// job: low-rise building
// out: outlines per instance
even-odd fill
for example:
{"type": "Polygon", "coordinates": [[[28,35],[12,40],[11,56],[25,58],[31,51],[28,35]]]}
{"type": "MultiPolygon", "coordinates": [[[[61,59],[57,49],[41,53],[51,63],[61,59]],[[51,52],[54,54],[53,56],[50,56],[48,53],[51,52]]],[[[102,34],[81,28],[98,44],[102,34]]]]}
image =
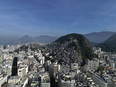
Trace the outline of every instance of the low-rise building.
{"type": "Polygon", "coordinates": [[[78,68],[78,63],[71,63],[71,70],[79,69],[78,68]]]}
{"type": "Polygon", "coordinates": [[[41,75],[41,87],[50,87],[50,77],[48,73],[45,73],[41,75]]]}
{"type": "Polygon", "coordinates": [[[75,84],[75,79],[71,76],[68,74],[66,74],[58,73],[58,87],[75,87],[76,83],[75,84]]]}
{"type": "Polygon", "coordinates": [[[28,66],[26,65],[20,65],[18,68],[18,76],[22,77],[26,75],[28,71],[28,66]]]}
{"type": "Polygon", "coordinates": [[[8,81],[8,83],[16,84],[16,83],[20,82],[21,77],[19,76],[11,76],[8,81]]]}
{"type": "Polygon", "coordinates": [[[6,82],[7,82],[8,77],[7,74],[0,74],[0,87],[2,87],[2,85],[6,82]]]}

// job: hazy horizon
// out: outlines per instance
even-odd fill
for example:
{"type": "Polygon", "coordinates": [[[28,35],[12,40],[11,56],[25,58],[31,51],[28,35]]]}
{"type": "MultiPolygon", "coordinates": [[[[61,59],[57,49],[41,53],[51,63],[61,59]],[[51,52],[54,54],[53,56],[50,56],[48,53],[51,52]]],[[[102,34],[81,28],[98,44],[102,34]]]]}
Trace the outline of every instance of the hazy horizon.
{"type": "MultiPolygon", "coordinates": [[[[4,35],[6,34],[0,35],[0,38],[5,37],[14,37],[15,36],[15,38],[20,38],[26,36],[24,35],[28,35],[28,36],[33,38],[41,36],[46,36],[55,37],[59,37],[69,34],[70,34],[72,33],[69,33],[65,34],[64,34],[60,36],[46,35],[48,34],[44,35],[45,34],[41,35],[34,35],[28,34],[18,35],[4,35]]],[[[87,35],[88,34],[95,33],[108,32],[114,32],[112,31],[102,31],[98,32],[91,32],[83,34],[81,35],[87,35]]],[[[82,33],[72,32],[73,33],[81,34],[82,33]]]]}
{"type": "Polygon", "coordinates": [[[30,0],[1,0],[0,5],[0,30],[1,30],[0,34],[3,35],[9,36],[10,35],[17,36],[15,35],[22,36],[27,35],[36,36],[45,35],[58,37],[64,35],[71,33],[76,33],[85,34],[93,32],[97,32],[106,31],[116,32],[116,7],[116,1],[114,0],[106,0],[104,1],[98,0],[54,0],[30,0]]]}

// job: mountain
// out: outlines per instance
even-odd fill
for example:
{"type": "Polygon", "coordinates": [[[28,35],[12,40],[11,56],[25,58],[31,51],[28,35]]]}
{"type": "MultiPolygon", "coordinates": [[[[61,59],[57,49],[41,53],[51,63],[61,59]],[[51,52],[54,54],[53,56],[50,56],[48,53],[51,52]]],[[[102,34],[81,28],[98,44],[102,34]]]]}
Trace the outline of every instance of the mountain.
{"type": "MultiPolygon", "coordinates": [[[[0,45],[11,45],[19,43],[35,42],[48,43],[50,43],[56,40],[57,38],[58,40],[58,37],[54,37],[45,35],[38,36],[34,38],[31,37],[27,35],[23,36],[24,37],[18,36],[2,36],[4,35],[0,36],[0,45]]],[[[104,31],[102,32],[95,32],[83,35],[88,39],[90,40],[88,41],[90,41],[92,46],[96,45],[98,43],[102,43],[115,33],[116,32],[104,31]]]]}
{"type": "Polygon", "coordinates": [[[100,43],[90,42],[91,46],[93,47],[99,44],[100,43]]]}
{"type": "Polygon", "coordinates": [[[55,41],[55,42],[63,44],[64,43],[67,41],[69,42],[67,43],[71,43],[67,46],[70,48],[72,48],[78,52],[79,56],[81,56],[81,57],[85,63],[85,59],[88,59],[86,58],[91,59],[95,56],[94,55],[92,48],[88,39],[82,35],[80,34],[72,33],[74,34],[69,34],[61,37],[55,41]]]}
{"type": "Polygon", "coordinates": [[[116,33],[116,32],[104,31],[100,32],[95,32],[83,35],[88,39],[89,39],[90,42],[101,43],[102,43],[114,34],[116,33]]]}
{"type": "Polygon", "coordinates": [[[26,35],[20,39],[18,40],[22,43],[33,42],[34,41],[33,38],[27,35],[26,35]]]}
{"type": "Polygon", "coordinates": [[[23,36],[23,37],[13,41],[10,41],[9,44],[14,44],[23,43],[34,42],[34,39],[31,37],[27,35],[23,36]]]}
{"type": "Polygon", "coordinates": [[[50,43],[56,40],[57,38],[58,40],[58,37],[54,37],[45,35],[40,35],[42,36],[37,37],[36,36],[34,40],[41,43],[50,43]]]}
{"type": "Polygon", "coordinates": [[[9,44],[13,44],[24,43],[35,42],[46,43],[50,43],[56,40],[57,38],[58,37],[53,37],[45,35],[43,35],[33,38],[28,35],[26,35],[18,39],[10,41],[9,44]]]}
{"type": "Polygon", "coordinates": [[[103,42],[106,43],[116,43],[116,33],[113,35],[105,41],[103,42]]]}
{"type": "Polygon", "coordinates": [[[105,41],[102,43],[96,46],[97,47],[101,47],[103,51],[110,52],[116,52],[116,33],[113,35],[105,41]]]}

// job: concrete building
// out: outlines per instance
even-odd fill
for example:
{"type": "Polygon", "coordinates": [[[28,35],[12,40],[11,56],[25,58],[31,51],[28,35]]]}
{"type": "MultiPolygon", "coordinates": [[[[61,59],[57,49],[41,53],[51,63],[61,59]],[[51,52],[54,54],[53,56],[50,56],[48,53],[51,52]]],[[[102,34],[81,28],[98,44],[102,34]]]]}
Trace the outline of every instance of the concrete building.
{"type": "Polygon", "coordinates": [[[44,57],[40,57],[37,59],[41,62],[39,63],[43,65],[45,62],[45,58],[44,57]]]}
{"type": "Polygon", "coordinates": [[[8,81],[8,83],[10,83],[15,84],[19,82],[21,78],[20,76],[11,76],[8,81]]]}
{"type": "Polygon", "coordinates": [[[48,70],[49,68],[50,63],[51,65],[51,61],[49,60],[45,62],[45,67],[46,71],[50,71],[48,70]]]}
{"type": "Polygon", "coordinates": [[[85,73],[80,73],[82,72],[79,73],[76,75],[77,81],[81,81],[86,82],[86,79],[87,77],[85,73]]]}
{"type": "Polygon", "coordinates": [[[32,81],[31,86],[32,87],[39,87],[39,85],[37,81],[32,81]]]}
{"type": "Polygon", "coordinates": [[[4,59],[3,58],[1,54],[0,56],[0,63],[2,63],[4,59]]]}
{"type": "Polygon", "coordinates": [[[102,78],[98,75],[96,74],[92,74],[92,80],[100,87],[107,87],[107,82],[102,78]]]}
{"type": "Polygon", "coordinates": [[[69,75],[59,73],[58,76],[58,87],[76,87],[75,84],[75,79],[69,75]]]}
{"type": "Polygon", "coordinates": [[[71,63],[71,70],[79,69],[78,68],[78,63],[71,63]]]}
{"type": "Polygon", "coordinates": [[[19,86],[21,84],[22,87],[27,87],[28,81],[28,77],[26,75],[24,78],[23,76],[21,80],[20,81],[19,86]]]}
{"type": "Polygon", "coordinates": [[[101,52],[101,48],[99,47],[93,47],[93,50],[95,54],[99,54],[97,53],[101,52]]]}
{"type": "Polygon", "coordinates": [[[0,50],[3,50],[3,45],[0,45],[0,50]]]}
{"type": "Polygon", "coordinates": [[[87,77],[87,82],[86,82],[88,86],[86,86],[86,87],[90,86],[88,87],[100,87],[98,85],[94,83],[94,81],[90,78],[92,77],[87,77]]]}
{"type": "Polygon", "coordinates": [[[20,65],[18,68],[18,76],[22,77],[21,78],[27,74],[28,70],[28,66],[26,65],[20,65]]]}
{"type": "Polygon", "coordinates": [[[88,71],[87,74],[90,78],[91,76],[91,78],[95,84],[96,84],[100,87],[107,87],[107,82],[101,77],[97,74],[92,71],[88,71]]]}
{"type": "Polygon", "coordinates": [[[6,81],[7,83],[7,79],[9,77],[5,74],[0,74],[0,87],[2,87],[2,86],[6,81]]]}
{"type": "Polygon", "coordinates": [[[61,68],[60,64],[58,64],[56,63],[58,62],[54,63],[50,65],[49,66],[49,72],[50,76],[56,77],[55,76],[55,75],[57,72],[58,71],[62,70],[61,69],[61,68]]]}
{"type": "Polygon", "coordinates": [[[6,58],[6,60],[13,60],[14,57],[12,55],[8,55],[6,58]]]}
{"type": "Polygon", "coordinates": [[[47,72],[42,75],[41,76],[41,87],[50,87],[50,77],[48,73],[47,72]]]}
{"type": "Polygon", "coordinates": [[[88,58],[86,61],[86,65],[84,67],[84,71],[86,72],[90,70],[97,70],[99,66],[99,59],[98,58],[94,58],[90,61],[88,58]]]}

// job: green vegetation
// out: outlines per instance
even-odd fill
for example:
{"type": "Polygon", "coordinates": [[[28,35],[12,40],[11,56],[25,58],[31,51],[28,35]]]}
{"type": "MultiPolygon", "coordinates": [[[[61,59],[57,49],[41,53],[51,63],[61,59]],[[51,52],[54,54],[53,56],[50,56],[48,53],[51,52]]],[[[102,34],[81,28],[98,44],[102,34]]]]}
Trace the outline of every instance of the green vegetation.
{"type": "Polygon", "coordinates": [[[61,64],[62,66],[62,62],[65,60],[60,59],[58,62],[58,64],[61,64]]]}
{"type": "Polygon", "coordinates": [[[77,44],[74,42],[68,45],[70,46],[67,47],[75,47],[73,49],[78,51],[79,55],[83,60],[84,64],[85,63],[85,59],[87,59],[87,58],[91,60],[94,56],[93,50],[88,39],[86,39],[83,35],[79,34],[78,34],[72,33],[74,34],[69,34],[65,36],[61,37],[54,42],[58,42],[62,44],[63,42],[72,40],[73,38],[73,40],[76,39],[78,41],[77,44]]]}
{"type": "Polygon", "coordinates": [[[90,42],[91,46],[93,47],[99,44],[100,43],[90,42]]]}
{"type": "Polygon", "coordinates": [[[105,43],[116,43],[116,34],[113,35],[104,42],[105,43]]]}
{"type": "Polygon", "coordinates": [[[53,59],[51,60],[52,64],[55,60],[53,59]]]}
{"type": "Polygon", "coordinates": [[[100,44],[95,47],[101,47],[103,51],[110,52],[116,52],[116,34],[115,34],[112,36],[103,43],[100,44]]]}
{"type": "Polygon", "coordinates": [[[97,47],[101,47],[103,51],[110,52],[116,52],[116,43],[102,43],[96,46],[97,47]]]}

